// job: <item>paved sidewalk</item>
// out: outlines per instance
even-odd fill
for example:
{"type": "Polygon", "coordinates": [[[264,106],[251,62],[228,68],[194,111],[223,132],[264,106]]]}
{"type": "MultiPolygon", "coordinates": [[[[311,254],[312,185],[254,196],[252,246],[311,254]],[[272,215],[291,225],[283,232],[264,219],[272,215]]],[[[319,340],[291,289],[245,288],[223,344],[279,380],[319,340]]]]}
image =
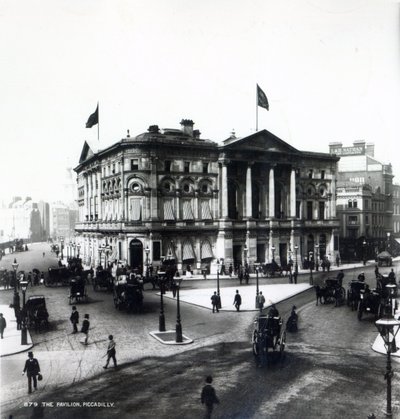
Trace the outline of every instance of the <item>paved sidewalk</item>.
{"type": "Polygon", "coordinates": [[[7,325],[3,335],[5,337],[1,339],[0,352],[1,357],[22,352],[29,350],[33,345],[29,330],[27,330],[27,345],[21,345],[21,330],[17,330],[17,324],[15,318],[14,309],[13,309],[6,305],[0,305],[0,312],[3,313],[3,317],[6,319],[7,325]]]}

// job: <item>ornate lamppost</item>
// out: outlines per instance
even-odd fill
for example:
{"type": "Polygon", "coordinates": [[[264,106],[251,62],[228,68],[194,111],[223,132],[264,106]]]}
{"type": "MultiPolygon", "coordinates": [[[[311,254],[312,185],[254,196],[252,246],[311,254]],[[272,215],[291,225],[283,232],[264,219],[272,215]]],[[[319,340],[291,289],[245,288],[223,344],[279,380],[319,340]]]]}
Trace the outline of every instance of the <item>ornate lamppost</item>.
{"type": "Polygon", "coordinates": [[[219,278],[220,272],[220,262],[218,258],[217,263],[217,286],[218,304],[218,309],[220,309],[222,304],[221,302],[220,291],[220,281],[219,283],[220,276],[219,278]]]}
{"type": "Polygon", "coordinates": [[[365,240],[364,239],[362,244],[363,248],[363,264],[365,267],[366,263],[366,246],[367,244],[365,240]]]}
{"type": "Polygon", "coordinates": [[[12,267],[14,271],[14,292],[16,295],[17,291],[17,272],[19,264],[18,265],[17,261],[15,257],[13,264],[12,262],[12,267]]]}
{"type": "Polygon", "coordinates": [[[253,265],[255,266],[256,278],[256,294],[255,303],[255,307],[256,309],[260,308],[258,306],[259,286],[259,265],[260,264],[256,263],[253,265]]]}
{"type": "Polygon", "coordinates": [[[182,333],[182,329],[180,311],[180,295],[179,290],[180,292],[180,286],[182,279],[183,278],[178,277],[174,278],[174,282],[177,294],[177,310],[176,331],[176,342],[180,344],[183,340],[182,333]]]}
{"type": "Polygon", "coordinates": [[[313,274],[312,272],[313,268],[312,263],[313,251],[309,251],[309,261],[310,273],[310,277],[309,281],[310,285],[313,285],[313,274]]]}
{"type": "Polygon", "coordinates": [[[81,257],[80,256],[80,252],[81,244],[78,243],[76,246],[77,248],[77,258],[81,257]]]}
{"type": "Polygon", "coordinates": [[[246,243],[245,242],[244,249],[244,262],[245,268],[248,264],[247,258],[248,252],[248,248],[246,243]]]}
{"type": "Polygon", "coordinates": [[[389,232],[387,232],[387,249],[388,253],[390,249],[390,239],[391,233],[389,232]]]}
{"type": "Polygon", "coordinates": [[[400,325],[400,321],[394,319],[391,314],[387,312],[384,318],[377,320],[375,324],[383,340],[387,355],[387,361],[385,378],[387,382],[387,398],[386,413],[385,411],[387,417],[392,417],[391,385],[393,373],[391,366],[391,353],[397,351],[396,345],[395,338],[399,330],[400,325]]]}
{"type": "Polygon", "coordinates": [[[150,250],[147,244],[146,247],[144,251],[145,251],[146,257],[146,280],[148,280],[149,274],[149,254],[150,250]]]}
{"type": "Polygon", "coordinates": [[[319,255],[319,244],[317,244],[319,243],[315,244],[315,264],[316,262],[315,270],[318,271],[319,269],[319,259],[318,261],[319,255]]]}
{"type": "Polygon", "coordinates": [[[164,332],[166,331],[165,322],[164,310],[163,299],[163,295],[165,292],[165,278],[163,277],[161,277],[159,282],[160,286],[160,305],[159,324],[159,330],[160,332],[164,332]]]}
{"type": "Polygon", "coordinates": [[[24,280],[20,282],[20,284],[23,296],[22,318],[21,339],[21,345],[26,345],[28,344],[27,339],[27,328],[26,321],[27,323],[26,306],[26,302],[25,298],[26,292],[28,285],[28,281],[24,280]]]}
{"type": "Polygon", "coordinates": [[[275,257],[275,248],[274,244],[271,248],[272,254],[272,262],[275,262],[274,255],[275,257]]]}
{"type": "Polygon", "coordinates": [[[61,260],[63,260],[64,256],[63,252],[64,248],[64,238],[62,237],[60,238],[61,246],[61,260]]]}
{"type": "Polygon", "coordinates": [[[294,246],[295,252],[295,272],[297,276],[298,273],[298,247],[299,249],[298,245],[296,245],[294,246]]]}

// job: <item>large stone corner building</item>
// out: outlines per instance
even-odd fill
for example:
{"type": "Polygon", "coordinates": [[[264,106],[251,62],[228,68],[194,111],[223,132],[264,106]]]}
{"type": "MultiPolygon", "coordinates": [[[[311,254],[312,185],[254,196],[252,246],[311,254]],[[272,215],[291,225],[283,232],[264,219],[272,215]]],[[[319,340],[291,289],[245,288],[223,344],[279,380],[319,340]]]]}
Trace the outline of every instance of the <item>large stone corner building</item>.
{"type": "Polygon", "coordinates": [[[135,268],[143,268],[148,262],[157,267],[164,259],[174,259],[179,269],[186,269],[187,264],[197,272],[205,268],[215,269],[217,260],[228,264],[267,263],[273,259],[284,265],[290,256],[300,264],[303,259],[308,259],[310,252],[334,258],[338,249],[338,221],[336,217],[336,166],[338,158],[329,154],[299,151],[264,129],[241,139],[232,136],[219,145],[215,142],[201,138],[200,132],[193,129],[193,120],[181,120],[181,129],[161,129],[156,125],[150,126],[148,131],[135,137],[128,136],[103,150],[96,150],[85,142],[76,171],[78,187],[79,221],[76,226],[77,239],[85,262],[94,266],[118,259],[135,268]]]}

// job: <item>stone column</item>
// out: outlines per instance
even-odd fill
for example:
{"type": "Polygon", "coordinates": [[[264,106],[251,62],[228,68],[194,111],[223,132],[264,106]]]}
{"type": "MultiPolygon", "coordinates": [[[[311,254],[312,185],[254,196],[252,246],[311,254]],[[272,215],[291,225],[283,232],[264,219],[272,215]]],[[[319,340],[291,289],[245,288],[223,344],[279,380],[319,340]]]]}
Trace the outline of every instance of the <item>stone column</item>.
{"type": "Polygon", "coordinates": [[[97,178],[98,186],[97,193],[98,205],[97,203],[98,209],[98,220],[101,220],[102,218],[102,201],[101,197],[102,193],[102,187],[101,172],[101,168],[99,168],[97,174],[97,178]]]}
{"type": "Polygon", "coordinates": [[[121,175],[121,181],[120,186],[121,188],[119,192],[121,196],[121,214],[122,212],[120,219],[125,220],[126,215],[125,210],[126,209],[125,205],[125,201],[126,197],[124,191],[125,180],[124,171],[124,156],[123,158],[122,156],[120,165],[121,175]]]}
{"type": "Polygon", "coordinates": [[[331,209],[330,214],[331,212],[331,218],[336,218],[336,180],[334,177],[331,182],[331,196],[330,205],[331,209]]]}
{"type": "Polygon", "coordinates": [[[296,215],[296,173],[294,168],[293,167],[291,171],[290,182],[290,217],[295,219],[296,215]]]}
{"type": "Polygon", "coordinates": [[[274,170],[274,166],[270,166],[269,177],[269,217],[274,219],[275,215],[275,191],[274,170]]]}
{"type": "Polygon", "coordinates": [[[88,188],[88,176],[86,172],[84,175],[84,204],[85,208],[84,213],[84,221],[87,221],[89,218],[89,210],[88,205],[89,207],[88,188]]]}
{"type": "Polygon", "coordinates": [[[228,216],[228,185],[227,170],[227,166],[228,162],[223,160],[222,164],[221,177],[221,187],[222,193],[221,197],[222,209],[222,218],[227,218],[228,216]]]}
{"type": "Polygon", "coordinates": [[[246,172],[246,211],[245,215],[248,219],[252,217],[252,178],[251,167],[252,163],[248,163],[247,169],[246,172]]]}

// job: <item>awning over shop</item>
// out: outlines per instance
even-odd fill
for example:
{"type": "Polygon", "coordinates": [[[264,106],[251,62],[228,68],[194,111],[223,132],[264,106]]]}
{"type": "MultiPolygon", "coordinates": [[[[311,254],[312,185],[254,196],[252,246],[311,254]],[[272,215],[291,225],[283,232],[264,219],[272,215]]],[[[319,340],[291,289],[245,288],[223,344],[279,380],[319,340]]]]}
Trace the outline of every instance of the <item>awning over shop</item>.
{"type": "Polygon", "coordinates": [[[192,207],[191,202],[191,200],[186,200],[184,201],[183,202],[183,219],[186,220],[192,220],[194,219],[192,207]]]}
{"type": "Polygon", "coordinates": [[[188,241],[187,241],[183,243],[183,255],[182,259],[183,261],[193,259],[195,259],[193,248],[190,242],[188,241]]]}
{"type": "Polygon", "coordinates": [[[211,245],[209,241],[207,240],[201,244],[201,259],[213,258],[213,255],[211,245]]]}
{"type": "Polygon", "coordinates": [[[210,210],[209,200],[205,200],[201,201],[201,218],[204,220],[212,219],[211,208],[210,210]]]}
{"type": "Polygon", "coordinates": [[[173,208],[172,198],[164,201],[164,220],[175,220],[173,208]]]}

